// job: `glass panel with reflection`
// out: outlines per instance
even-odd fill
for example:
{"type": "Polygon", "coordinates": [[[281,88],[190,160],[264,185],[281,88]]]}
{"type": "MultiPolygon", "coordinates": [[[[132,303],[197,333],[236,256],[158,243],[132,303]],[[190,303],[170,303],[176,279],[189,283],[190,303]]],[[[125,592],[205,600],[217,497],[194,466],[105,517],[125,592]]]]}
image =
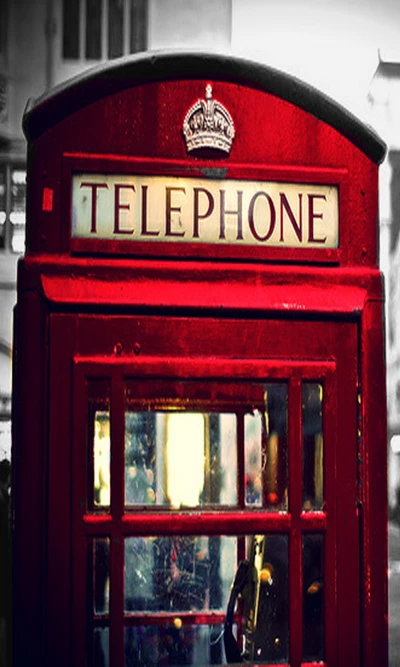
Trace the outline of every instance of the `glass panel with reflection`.
{"type": "Polygon", "coordinates": [[[244,656],[245,662],[279,664],[288,662],[289,648],[289,619],[288,604],[289,596],[288,557],[288,535],[255,535],[247,539],[247,556],[250,568],[248,575],[248,582],[243,592],[244,604],[244,656]]]}
{"type": "Polygon", "coordinates": [[[323,556],[324,540],[322,534],[311,534],[303,536],[303,659],[309,662],[323,660],[324,656],[324,560],[323,556]]]}
{"type": "Polygon", "coordinates": [[[110,565],[109,561],[110,555],[110,542],[109,538],[93,538],[93,560],[94,564],[93,571],[93,606],[95,615],[107,615],[109,612],[109,592],[110,570],[110,565]]]}
{"type": "Polygon", "coordinates": [[[90,509],[109,510],[111,486],[110,473],[110,457],[111,453],[110,432],[110,382],[105,379],[90,379],[88,383],[88,453],[89,457],[88,464],[88,496],[88,504],[90,509]]]}
{"type": "Polygon", "coordinates": [[[287,424],[288,420],[287,383],[277,383],[182,381],[171,382],[157,380],[151,381],[128,381],[126,389],[125,434],[125,506],[150,505],[173,507],[236,506],[238,502],[238,456],[242,456],[244,443],[244,483],[245,505],[279,511],[287,511],[288,471],[287,424]]]}
{"type": "Polygon", "coordinates": [[[109,627],[98,627],[94,629],[93,640],[93,667],[109,667],[110,663],[109,646],[109,627]]]}
{"type": "Polygon", "coordinates": [[[203,536],[161,536],[159,537],[131,537],[125,539],[124,598],[124,608],[126,612],[175,612],[225,610],[230,588],[236,568],[237,556],[237,537],[203,536]]]}
{"type": "Polygon", "coordinates": [[[155,667],[162,665],[224,665],[223,637],[223,628],[218,625],[183,625],[180,618],[176,617],[170,625],[160,626],[125,627],[125,667],[136,667],[140,666],[155,667]]]}
{"type": "Polygon", "coordinates": [[[260,386],[262,390],[262,402],[253,406],[253,410],[245,413],[244,420],[245,469],[245,501],[247,506],[264,507],[270,510],[282,511],[288,509],[288,447],[287,426],[288,420],[287,397],[287,383],[268,383],[260,386]]]}
{"type": "Polygon", "coordinates": [[[11,233],[11,245],[14,252],[24,253],[25,248],[25,223],[26,213],[25,209],[26,189],[26,171],[23,169],[13,169],[11,172],[11,209],[10,213],[11,233]]]}
{"type": "Polygon", "coordinates": [[[302,436],[303,458],[303,511],[323,509],[323,420],[322,416],[323,404],[323,388],[320,383],[306,382],[302,384],[302,436]]]}
{"type": "Polygon", "coordinates": [[[176,507],[190,507],[206,505],[234,505],[237,501],[236,458],[237,454],[236,433],[236,415],[225,414],[190,412],[140,412],[126,411],[125,417],[125,505],[156,505],[176,507]]]}

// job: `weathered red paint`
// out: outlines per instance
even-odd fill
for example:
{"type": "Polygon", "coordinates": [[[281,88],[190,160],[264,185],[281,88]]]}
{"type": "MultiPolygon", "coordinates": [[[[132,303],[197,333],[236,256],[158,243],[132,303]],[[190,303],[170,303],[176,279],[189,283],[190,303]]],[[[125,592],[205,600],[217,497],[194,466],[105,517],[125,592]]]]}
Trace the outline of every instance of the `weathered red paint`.
{"type": "MultiPolygon", "coordinates": [[[[387,665],[386,437],[381,277],[377,265],[378,165],[385,151],[380,141],[341,109],[300,84],[264,67],[233,59],[186,54],[132,58],[106,67],[38,101],[24,118],[29,144],[27,253],[19,265],[15,336],[13,454],[15,531],[14,536],[15,663],[70,666],[84,663],[86,651],[86,538],[111,535],[110,649],[114,665],[124,664],[123,624],[139,624],[143,618],[123,616],[123,536],[176,533],[241,535],[261,529],[290,535],[290,667],[302,666],[302,613],[301,534],[316,531],[325,534],[325,663],[329,667],[387,665]],[[236,382],[245,379],[286,379],[289,384],[289,512],[250,511],[244,505],[243,471],[239,467],[238,507],[233,510],[124,512],[123,447],[113,450],[111,474],[119,483],[111,498],[111,514],[99,514],[87,508],[88,464],[86,451],[87,377],[109,378],[113,441],[124,442],[124,377],[134,374],[155,383],[161,379],[174,383],[184,379],[236,382]],[[339,245],[338,249],[255,247],[71,239],[71,183],[73,172],[158,175],[338,185],[339,189],[339,245]],[[301,450],[301,380],[323,380],[325,401],[325,504],[322,512],[302,511],[301,450]],[[183,118],[208,81],[235,121],[235,138],[229,158],[189,157],[182,135],[183,118]]],[[[221,612],[179,614],[184,622],[221,624],[221,612]]],[[[171,623],[170,615],[146,615],[146,624],[171,623]]],[[[114,225],[123,204],[117,197],[114,225]]]]}

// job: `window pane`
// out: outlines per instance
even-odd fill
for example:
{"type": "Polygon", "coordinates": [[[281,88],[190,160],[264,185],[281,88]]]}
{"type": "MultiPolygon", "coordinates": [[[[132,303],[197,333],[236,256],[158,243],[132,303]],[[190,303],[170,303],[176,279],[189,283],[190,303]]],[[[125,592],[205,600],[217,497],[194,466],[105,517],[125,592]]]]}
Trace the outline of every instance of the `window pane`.
{"type": "Polygon", "coordinates": [[[209,482],[210,490],[210,498],[211,502],[229,506],[236,505],[238,500],[237,495],[237,418],[235,414],[209,414],[208,418],[209,422],[210,468],[209,482]]]}
{"type": "Polygon", "coordinates": [[[108,57],[113,58],[118,57],[123,55],[123,0],[109,0],[108,34],[108,57]]]}
{"type": "Polygon", "coordinates": [[[79,18],[79,0],[63,0],[63,59],[79,59],[79,29],[80,25],[79,18]]]}
{"type": "Polygon", "coordinates": [[[201,626],[197,625],[183,626],[178,616],[172,626],[142,626],[131,628],[125,628],[125,667],[137,667],[141,665],[148,667],[157,667],[161,665],[219,665],[224,664],[223,641],[223,628],[219,626],[201,626]]]}
{"type": "Polygon", "coordinates": [[[96,410],[94,417],[94,504],[100,507],[108,507],[110,504],[110,415],[109,410],[96,410]]]}
{"type": "Polygon", "coordinates": [[[101,52],[102,16],[102,0],[86,0],[86,36],[85,57],[88,59],[100,59],[102,54],[101,52]]]}
{"type": "Polygon", "coordinates": [[[150,412],[125,412],[125,503],[130,504],[150,505],[156,503],[156,487],[157,479],[156,460],[157,414],[150,412]]]}
{"type": "MultiPolygon", "coordinates": [[[[6,76],[0,74],[0,122],[4,122],[8,119],[9,101],[9,82],[6,76]]],[[[0,52],[0,61],[2,56],[0,52]]]]}
{"type": "Polygon", "coordinates": [[[246,505],[258,506],[262,507],[262,444],[263,432],[265,432],[265,427],[263,423],[264,413],[257,410],[253,413],[245,414],[245,483],[246,505]]]}
{"type": "Polygon", "coordinates": [[[245,415],[245,472],[246,480],[245,501],[248,506],[263,506],[271,510],[287,510],[288,473],[287,422],[287,384],[281,383],[268,383],[263,388],[263,405],[254,407],[252,412],[245,415]]]}
{"type": "Polygon", "coordinates": [[[146,611],[151,612],[171,612],[225,610],[237,562],[237,537],[166,536],[164,537],[135,537],[125,539],[124,607],[126,612],[146,611]]]}
{"type": "Polygon", "coordinates": [[[245,601],[244,614],[245,641],[244,646],[244,661],[253,663],[266,662],[276,664],[288,662],[289,645],[288,576],[288,535],[258,535],[248,539],[248,558],[250,563],[249,582],[244,594],[245,601]]]}
{"type": "Polygon", "coordinates": [[[1,167],[0,170],[0,248],[5,249],[6,227],[7,212],[6,203],[6,171],[5,167],[1,167]]]}
{"type": "Polygon", "coordinates": [[[88,620],[93,633],[92,636],[92,644],[88,643],[88,664],[100,667],[104,667],[109,664],[109,630],[108,626],[109,602],[110,593],[109,591],[110,569],[110,538],[91,538],[88,543],[87,558],[87,572],[89,585],[87,590],[88,598],[87,607],[89,614],[88,620]],[[104,624],[102,628],[97,625],[100,621],[103,625],[104,624]]]}
{"type": "Polygon", "coordinates": [[[13,169],[11,173],[11,210],[10,214],[11,230],[11,243],[13,252],[24,252],[25,244],[25,210],[26,205],[25,201],[26,195],[26,171],[22,169],[13,169]]]}
{"type": "Polygon", "coordinates": [[[130,43],[130,52],[133,53],[140,51],[145,50],[147,45],[147,4],[146,0],[130,0],[131,10],[131,20],[130,43]]]}
{"type": "Polygon", "coordinates": [[[6,58],[7,50],[8,25],[8,3],[3,1],[4,2],[0,2],[0,58],[6,58]]]}
{"type": "Polygon", "coordinates": [[[94,640],[93,655],[94,658],[93,663],[94,667],[109,667],[110,662],[109,659],[109,627],[100,628],[95,628],[94,633],[93,642],[94,640]]]}
{"type": "Polygon", "coordinates": [[[126,411],[125,416],[125,501],[127,505],[153,505],[179,507],[183,506],[190,507],[209,505],[233,505],[237,503],[237,469],[236,416],[232,414],[166,411],[140,412],[126,411]]]}
{"type": "Polygon", "coordinates": [[[109,538],[95,538],[93,541],[93,559],[94,563],[93,574],[93,585],[94,589],[93,602],[93,610],[96,615],[104,615],[109,613],[109,578],[110,574],[109,565],[109,557],[110,543],[109,538]]]}
{"type": "Polygon", "coordinates": [[[324,660],[324,591],[323,558],[323,536],[320,534],[312,534],[303,536],[303,660],[310,661],[324,660]]]}
{"type": "Polygon", "coordinates": [[[302,390],[302,432],[303,454],[303,508],[305,511],[310,510],[318,510],[323,509],[323,434],[322,415],[323,389],[321,384],[317,383],[303,383],[302,390]]]}
{"type": "Polygon", "coordinates": [[[99,379],[88,381],[89,406],[88,411],[88,473],[89,477],[88,484],[89,493],[88,504],[90,509],[101,509],[110,507],[110,493],[111,489],[110,470],[110,385],[108,380],[99,379]]]}
{"type": "Polygon", "coordinates": [[[237,462],[239,442],[244,443],[245,501],[248,506],[256,506],[278,511],[287,510],[288,469],[287,440],[287,383],[215,382],[199,382],[182,381],[171,383],[160,380],[155,382],[140,382],[128,381],[126,389],[127,405],[125,424],[125,505],[151,505],[177,507],[188,507],[222,505],[233,506],[238,504],[237,462]]]}

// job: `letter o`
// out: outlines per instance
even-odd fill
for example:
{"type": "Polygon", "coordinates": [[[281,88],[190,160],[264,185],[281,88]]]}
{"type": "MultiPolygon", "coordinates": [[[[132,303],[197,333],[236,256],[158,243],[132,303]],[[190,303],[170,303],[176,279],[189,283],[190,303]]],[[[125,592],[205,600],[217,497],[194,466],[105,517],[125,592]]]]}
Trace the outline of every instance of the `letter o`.
{"type": "Polygon", "coordinates": [[[254,238],[259,241],[262,242],[268,241],[274,231],[276,220],[276,213],[275,209],[274,204],[271,198],[267,193],[263,191],[259,191],[253,195],[250,201],[248,213],[249,228],[254,238]],[[256,201],[260,196],[264,196],[267,200],[269,205],[270,211],[270,223],[268,231],[265,236],[261,236],[257,231],[255,227],[254,214],[254,210],[256,201]]]}

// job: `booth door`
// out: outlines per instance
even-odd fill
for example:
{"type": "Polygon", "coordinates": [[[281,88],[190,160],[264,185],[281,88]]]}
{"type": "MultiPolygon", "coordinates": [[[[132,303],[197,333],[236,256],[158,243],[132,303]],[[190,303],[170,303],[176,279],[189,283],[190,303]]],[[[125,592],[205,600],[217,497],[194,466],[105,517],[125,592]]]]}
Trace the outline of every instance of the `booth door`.
{"type": "MultiPolygon", "coordinates": [[[[77,339],[84,352],[96,333],[95,354],[74,354],[72,368],[71,544],[72,600],[71,613],[72,665],[225,665],[224,626],[231,587],[240,562],[248,561],[245,581],[231,616],[232,632],[243,660],[255,664],[287,664],[293,667],[318,662],[328,665],[359,664],[359,533],[357,511],[357,341],[355,324],[183,320],[139,319],[134,322],[121,319],[120,342],[109,355],[96,353],[116,335],[118,319],[102,322],[106,336],[99,338],[98,323],[82,319],[77,339]],[[141,350],[133,341],[141,332],[141,350]],[[132,349],[127,349],[130,331],[132,349]]],[[[56,328],[64,328],[61,315],[56,328]]],[[[51,394],[57,401],[57,386],[51,394]]]]}

